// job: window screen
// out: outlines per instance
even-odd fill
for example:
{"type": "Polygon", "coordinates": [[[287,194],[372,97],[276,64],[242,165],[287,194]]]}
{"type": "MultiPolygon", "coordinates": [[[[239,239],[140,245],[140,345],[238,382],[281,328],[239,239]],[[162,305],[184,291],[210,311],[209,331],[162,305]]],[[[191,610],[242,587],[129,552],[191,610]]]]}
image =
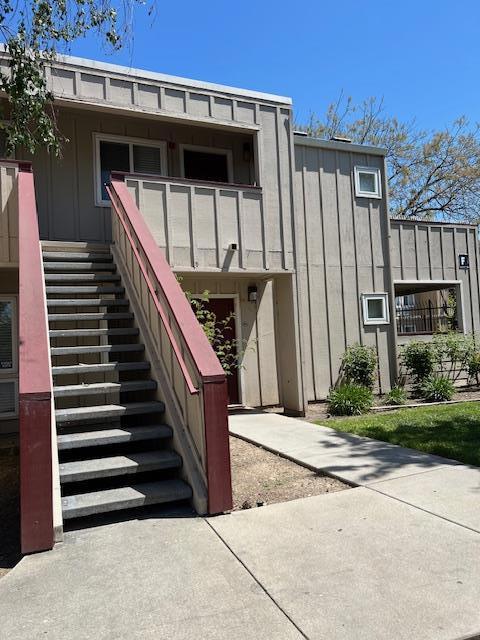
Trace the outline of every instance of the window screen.
{"type": "Polygon", "coordinates": [[[11,370],[13,367],[13,303],[10,301],[0,301],[0,371],[5,370],[11,370]]]}
{"type": "Polygon", "coordinates": [[[372,173],[359,172],[359,179],[360,191],[367,193],[377,193],[376,180],[376,175],[372,173]]]}
{"type": "Polygon", "coordinates": [[[199,151],[184,149],[184,177],[190,179],[228,183],[229,182],[228,167],[228,162],[227,155],[218,153],[199,151]]]}
{"type": "Polygon", "coordinates": [[[384,305],[384,300],[381,298],[372,298],[367,300],[368,310],[368,320],[383,320],[385,316],[384,305]]]}
{"type": "Polygon", "coordinates": [[[141,173],[161,175],[161,157],[159,148],[143,146],[144,145],[133,145],[133,151],[134,173],[141,173]]]}
{"type": "Polygon", "coordinates": [[[15,381],[0,381],[0,415],[5,414],[15,413],[16,409],[16,404],[15,381]]]}
{"type": "Polygon", "coordinates": [[[110,172],[115,171],[130,172],[129,144],[101,141],[100,146],[101,187],[102,199],[108,201],[108,195],[104,184],[110,180],[110,172]]]}

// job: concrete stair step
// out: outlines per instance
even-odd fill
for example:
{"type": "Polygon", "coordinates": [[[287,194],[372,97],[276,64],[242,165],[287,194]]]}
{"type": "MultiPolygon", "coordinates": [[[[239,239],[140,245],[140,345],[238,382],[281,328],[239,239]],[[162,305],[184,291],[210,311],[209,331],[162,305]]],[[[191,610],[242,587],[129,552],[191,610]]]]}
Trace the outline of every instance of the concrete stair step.
{"type": "Polygon", "coordinates": [[[72,329],[50,330],[49,333],[50,338],[64,338],[87,337],[112,336],[135,336],[139,335],[139,328],[112,328],[114,329],[103,328],[99,329],[72,329]]]}
{"type": "Polygon", "coordinates": [[[119,393],[125,393],[135,391],[143,391],[156,390],[158,384],[153,380],[137,380],[133,381],[127,381],[118,383],[112,382],[95,383],[74,385],[69,385],[55,386],[53,390],[55,398],[91,395],[119,393]]]}
{"type": "Polygon", "coordinates": [[[85,262],[99,262],[104,263],[109,262],[113,262],[113,257],[109,250],[104,252],[78,251],[42,251],[43,261],[63,261],[68,262],[72,261],[85,262]]]}
{"type": "Polygon", "coordinates": [[[121,279],[118,274],[104,273],[87,272],[85,273],[45,273],[45,283],[57,282],[64,283],[89,282],[91,281],[96,282],[117,282],[121,279]]]}
{"type": "Polygon", "coordinates": [[[103,299],[99,298],[93,299],[57,299],[47,298],[47,307],[93,307],[116,306],[129,306],[129,301],[125,299],[116,299],[110,298],[103,299]]]}
{"type": "Polygon", "coordinates": [[[143,483],[109,490],[73,495],[62,497],[62,503],[63,519],[68,519],[149,505],[174,502],[189,499],[192,495],[191,488],[181,480],[167,480],[151,483],[143,483]]]}
{"type": "Polygon", "coordinates": [[[121,344],[115,345],[109,344],[107,345],[96,345],[78,346],[56,347],[52,347],[50,350],[52,356],[79,355],[89,353],[105,353],[128,352],[144,352],[144,344],[121,344]]]}
{"type": "Polygon", "coordinates": [[[103,320],[108,321],[116,321],[131,320],[134,318],[134,314],[129,312],[119,313],[97,312],[92,312],[90,313],[75,313],[53,314],[48,314],[48,319],[50,322],[65,321],[99,321],[103,320]]]}
{"type": "Polygon", "coordinates": [[[65,261],[67,262],[55,261],[43,261],[44,272],[60,272],[67,271],[72,272],[85,270],[87,272],[92,271],[96,272],[103,271],[112,272],[116,271],[116,265],[112,262],[73,262],[65,261]]]}
{"type": "Polygon", "coordinates": [[[182,463],[181,457],[175,452],[168,450],[159,450],[100,458],[61,463],[59,467],[60,480],[61,484],[84,481],[101,478],[110,478],[125,475],[180,468],[182,463]]]}
{"type": "Polygon", "coordinates": [[[57,409],[55,413],[57,427],[66,424],[106,419],[118,419],[124,416],[137,415],[142,415],[156,413],[164,413],[165,407],[163,402],[157,401],[151,401],[147,402],[142,402],[119,404],[102,405],[82,407],[77,407],[65,409],[57,409]]]}
{"type": "Polygon", "coordinates": [[[66,286],[46,286],[46,292],[47,296],[50,294],[63,294],[65,295],[88,294],[96,293],[101,294],[123,294],[125,291],[124,287],[120,286],[102,286],[98,285],[86,286],[66,286]]]}
{"type": "Polygon", "coordinates": [[[87,364],[81,363],[76,365],[60,366],[56,366],[52,367],[52,372],[53,376],[60,375],[79,375],[93,373],[119,372],[132,371],[146,371],[150,370],[150,363],[146,361],[140,361],[136,362],[112,362],[96,364],[87,364]]]}
{"type": "Polygon", "coordinates": [[[126,443],[165,439],[172,438],[172,429],[167,425],[160,424],[155,425],[124,427],[120,427],[109,429],[102,429],[69,434],[62,434],[57,436],[58,449],[62,451],[97,446],[117,445],[126,443]]]}

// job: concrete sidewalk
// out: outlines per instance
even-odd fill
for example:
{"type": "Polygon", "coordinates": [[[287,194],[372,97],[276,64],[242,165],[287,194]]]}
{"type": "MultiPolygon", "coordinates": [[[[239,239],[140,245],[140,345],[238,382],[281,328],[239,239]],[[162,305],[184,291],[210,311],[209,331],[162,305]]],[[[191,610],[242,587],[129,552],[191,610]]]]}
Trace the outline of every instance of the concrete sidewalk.
{"type": "Polygon", "coordinates": [[[272,413],[248,412],[230,416],[230,432],[235,435],[286,457],[319,472],[324,472],[356,486],[363,486],[416,507],[465,527],[480,531],[480,469],[418,451],[342,432],[272,413]]]}
{"type": "Polygon", "coordinates": [[[268,414],[250,414],[251,421],[232,419],[231,429],[291,457],[302,455],[311,467],[329,469],[363,486],[338,492],[211,518],[173,516],[134,520],[66,534],[65,542],[50,552],[27,557],[0,582],[0,636],[13,640],[137,640],[148,638],[175,640],[300,640],[456,640],[480,637],[480,514],[480,470],[365,439],[346,438],[305,422],[268,414]]]}

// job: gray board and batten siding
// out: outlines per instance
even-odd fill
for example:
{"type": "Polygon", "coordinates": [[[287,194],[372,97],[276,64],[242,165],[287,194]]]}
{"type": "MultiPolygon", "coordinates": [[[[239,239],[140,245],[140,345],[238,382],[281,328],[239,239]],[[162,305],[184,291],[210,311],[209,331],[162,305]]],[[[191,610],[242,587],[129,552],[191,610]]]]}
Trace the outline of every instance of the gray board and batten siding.
{"type": "Polygon", "coordinates": [[[321,141],[295,136],[295,204],[297,275],[302,356],[307,397],[309,401],[324,399],[338,378],[342,356],[347,346],[357,343],[373,346],[377,349],[379,362],[378,387],[383,392],[390,388],[396,375],[394,323],[374,325],[364,325],[361,294],[387,293],[391,304],[392,299],[389,257],[389,223],[386,193],[384,152],[378,149],[330,141],[321,141]],[[354,166],[379,168],[382,185],[382,197],[378,199],[356,197],[354,183],[354,166]]]}
{"type": "MultiPolygon", "coordinates": [[[[109,210],[95,204],[94,177],[95,152],[93,134],[100,133],[168,143],[166,177],[180,178],[179,145],[185,144],[231,150],[233,169],[232,182],[253,187],[240,194],[237,188],[232,194],[214,193],[214,188],[200,187],[191,193],[183,187],[183,197],[195,201],[196,230],[204,226],[206,238],[200,239],[201,246],[195,248],[193,239],[178,233],[179,245],[168,246],[169,239],[165,238],[165,248],[181,259],[174,267],[225,269],[222,253],[227,246],[218,247],[218,241],[239,246],[238,269],[293,271],[292,194],[292,123],[291,102],[289,98],[178,78],[64,56],[48,72],[48,82],[59,106],[59,128],[70,141],[65,146],[62,160],[57,160],[41,153],[34,160],[42,238],[65,240],[108,242],[110,238],[109,210]],[[213,205],[225,206],[231,223],[236,222],[236,231],[227,231],[228,237],[213,239],[213,205]],[[246,141],[252,142],[252,158],[245,161],[243,150],[246,141]],[[211,253],[196,265],[195,256],[204,250],[211,253]]],[[[164,228],[175,227],[175,219],[167,220],[159,215],[158,226],[164,228]]],[[[147,192],[166,191],[165,181],[150,187],[147,192]]],[[[182,199],[182,188],[176,184],[172,191],[182,199]]],[[[193,216],[191,205],[179,217],[193,216]]]]}
{"type": "Polygon", "coordinates": [[[409,282],[414,287],[428,286],[429,281],[440,289],[442,280],[448,283],[459,282],[461,289],[461,309],[464,317],[460,319],[463,330],[468,333],[480,331],[480,305],[479,262],[478,229],[476,225],[446,223],[431,221],[414,221],[399,219],[391,219],[391,251],[392,277],[398,288],[400,283],[405,292],[409,282]],[[461,268],[459,258],[460,254],[468,256],[469,264],[468,268],[461,268]]]}

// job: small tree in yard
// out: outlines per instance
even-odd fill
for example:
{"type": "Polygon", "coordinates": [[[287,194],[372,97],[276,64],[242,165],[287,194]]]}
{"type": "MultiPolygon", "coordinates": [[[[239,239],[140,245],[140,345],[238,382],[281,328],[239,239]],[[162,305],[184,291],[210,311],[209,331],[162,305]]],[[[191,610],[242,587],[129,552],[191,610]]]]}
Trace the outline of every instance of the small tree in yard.
{"type": "Polygon", "coordinates": [[[196,296],[187,291],[186,294],[195,315],[202,327],[226,374],[231,376],[234,370],[239,367],[239,341],[231,336],[232,329],[231,324],[235,317],[233,313],[222,320],[217,319],[216,314],[208,308],[209,292],[205,290],[200,297],[196,296]]]}
{"type": "Polygon", "coordinates": [[[25,0],[18,2],[11,0],[0,0],[0,35],[4,41],[9,63],[8,72],[0,73],[0,87],[6,94],[8,105],[8,113],[2,113],[6,121],[2,126],[7,138],[7,151],[12,152],[20,146],[33,155],[38,148],[45,148],[56,155],[60,155],[62,144],[67,139],[57,130],[53,96],[46,85],[45,66],[55,60],[58,51],[66,50],[72,42],[93,32],[107,48],[113,51],[120,49],[131,37],[132,29],[133,11],[136,4],[144,4],[143,0],[25,0]]]}

